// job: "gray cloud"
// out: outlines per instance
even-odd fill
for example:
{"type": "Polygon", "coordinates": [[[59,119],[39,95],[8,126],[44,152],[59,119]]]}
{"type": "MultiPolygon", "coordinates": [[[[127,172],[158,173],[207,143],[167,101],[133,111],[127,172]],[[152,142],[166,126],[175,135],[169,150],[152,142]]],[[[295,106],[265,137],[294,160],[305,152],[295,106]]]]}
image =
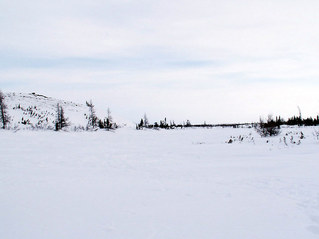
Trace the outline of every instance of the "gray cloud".
{"type": "Polygon", "coordinates": [[[190,1],[186,0],[174,1],[132,1],[128,0],[106,1],[95,0],[91,1],[11,1],[3,0],[0,4],[0,54],[0,85],[3,90],[38,91],[62,98],[66,95],[78,99],[92,95],[102,104],[106,101],[111,102],[128,117],[135,118],[147,111],[151,115],[169,114],[177,118],[192,117],[197,120],[226,121],[231,117],[238,120],[257,120],[260,114],[267,114],[271,111],[288,115],[294,113],[294,108],[299,105],[306,110],[305,114],[318,114],[318,102],[308,97],[319,88],[318,83],[319,71],[317,65],[319,58],[319,21],[316,10],[319,6],[317,1],[264,1],[241,0],[215,1],[190,1]],[[194,113],[194,117],[189,112],[190,107],[194,113]]]}

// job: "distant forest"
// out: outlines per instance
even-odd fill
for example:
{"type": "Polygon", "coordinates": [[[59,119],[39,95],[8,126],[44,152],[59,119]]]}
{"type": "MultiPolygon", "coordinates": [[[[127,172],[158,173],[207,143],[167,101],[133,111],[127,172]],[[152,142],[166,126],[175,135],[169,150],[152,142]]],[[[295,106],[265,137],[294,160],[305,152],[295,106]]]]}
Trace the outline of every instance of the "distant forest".
{"type": "Polygon", "coordinates": [[[165,129],[186,128],[191,127],[196,128],[200,128],[223,127],[231,127],[236,128],[244,126],[249,127],[255,127],[258,125],[266,124],[266,126],[269,125],[280,128],[281,125],[288,125],[295,126],[293,125],[304,126],[314,126],[319,125],[319,114],[315,118],[309,117],[304,119],[300,116],[294,116],[285,120],[279,116],[273,117],[269,115],[267,120],[265,122],[260,118],[260,122],[252,123],[240,123],[218,124],[208,124],[205,122],[202,124],[192,124],[189,119],[180,124],[176,124],[175,121],[170,120],[169,123],[166,118],[157,122],[150,124],[146,115],[146,113],[143,118],[142,117],[138,125],[137,123],[135,128],[139,130],[144,128],[153,129],[165,129]]]}

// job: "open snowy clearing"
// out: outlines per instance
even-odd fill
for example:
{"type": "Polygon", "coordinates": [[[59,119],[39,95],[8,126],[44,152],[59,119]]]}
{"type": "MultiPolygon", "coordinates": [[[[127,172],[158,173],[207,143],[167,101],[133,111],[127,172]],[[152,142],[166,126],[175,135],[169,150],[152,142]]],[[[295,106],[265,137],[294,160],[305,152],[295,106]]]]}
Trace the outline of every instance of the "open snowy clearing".
{"type": "Polygon", "coordinates": [[[280,136],[273,138],[261,138],[251,129],[196,129],[161,131],[150,130],[138,131],[128,128],[120,129],[114,132],[80,132],[76,133],[19,131],[15,133],[7,131],[0,131],[0,238],[17,239],[81,239],[146,239],[150,238],[157,239],[202,239],[206,238],[233,239],[319,238],[319,141],[315,133],[319,128],[309,127],[307,128],[285,128],[280,136]],[[232,144],[226,144],[230,136],[234,136],[232,144]],[[300,137],[300,131],[304,133],[304,138],[300,137]]]}

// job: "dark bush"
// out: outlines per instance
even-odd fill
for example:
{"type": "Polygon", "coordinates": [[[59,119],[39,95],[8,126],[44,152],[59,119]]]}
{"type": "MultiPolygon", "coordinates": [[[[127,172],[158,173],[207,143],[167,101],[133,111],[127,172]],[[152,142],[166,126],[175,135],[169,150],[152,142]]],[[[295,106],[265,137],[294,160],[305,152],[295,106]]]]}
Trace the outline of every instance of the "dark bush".
{"type": "Polygon", "coordinates": [[[276,136],[280,134],[280,124],[277,123],[279,122],[274,121],[271,115],[269,115],[267,120],[265,123],[261,118],[259,124],[256,125],[256,131],[263,137],[276,136]]]}

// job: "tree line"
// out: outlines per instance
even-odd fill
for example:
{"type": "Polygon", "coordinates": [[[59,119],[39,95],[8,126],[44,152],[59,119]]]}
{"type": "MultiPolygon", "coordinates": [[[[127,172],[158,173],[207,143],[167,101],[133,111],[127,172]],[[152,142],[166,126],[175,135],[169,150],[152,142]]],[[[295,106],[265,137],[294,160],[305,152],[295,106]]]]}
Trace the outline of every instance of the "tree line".
{"type": "MultiPolygon", "coordinates": [[[[319,125],[319,115],[312,117],[302,118],[300,109],[298,106],[299,112],[299,116],[293,116],[285,120],[280,116],[276,116],[274,119],[271,115],[265,120],[261,120],[257,123],[218,124],[208,124],[205,122],[202,124],[192,124],[189,119],[182,123],[176,124],[174,120],[167,121],[167,118],[155,122],[151,124],[146,114],[142,117],[138,124],[136,124],[136,129],[140,130],[145,128],[150,129],[165,129],[188,128],[190,127],[195,128],[208,128],[221,126],[222,127],[233,127],[235,128],[243,126],[254,126],[262,136],[270,136],[275,135],[279,132],[280,126],[284,125],[313,126],[319,125]]],[[[107,107],[107,115],[105,118],[101,119],[96,116],[95,107],[91,100],[86,102],[86,106],[88,107],[88,114],[84,114],[87,120],[87,124],[85,128],[86,130],[107,129],[105,130],[116,129],[118,126],[113,120],[110,109],[107,107]]],[[[59,104],[56,105],[56,115],[54,123],[54,129],[58,131],[70,126],[69,120],[65,115],[63,107],[59,104]]],[[[2,129],[6,129],[10,121],[10,117],[7,111],[7,106],[5,102],[5,96],[0,90],[0,124],[2,129]]]]}
{"type": "Polygon", "coordinates": [[[210,124],[206,123],[206,121],[202,124],[194,124],[189,120],[187,120],[181,123],[176,124],[174,120],[170,120],[168,121],[166,117],[162,120],[157,121],[152,124],[150,124],[148,118],[146,114],[144,114],[143,119],[142,117],[137,125],[136,123],[136,128],[137,130],[146,129],[176,129],[181,128],[179,129],[186,128],[202,128],[223,127],[229,127],[236,128],[244,126],[251,126],[254,124],[250,123],[240,123],[210,124]]]}
{"type": "Polygon", "coordinates": [[[236,128],[244,126],[251,127],[255,127],[258,133],[262,136],[273,136],[279,133],[280,126],[284,125],[293,126],[314,126],[319,125],[319,114],[315,117],[302,118],[300,112],[299,116],[295,116],[291,117],[286,120],[280,116],[276,116],[274,119],[270,114],[266,120],[259,119],[261,120],[256,123],[244,123],[222,124],[208,124],[205,122],[202,124],[193,124],[188,120],[180,124],[176,124],[174,120],[169,121],[165,118],[157,122],[150,124],[146,114],[140,120],[138,124],[136,124],[136,130],[147,129],[165,129],[188,128],[201,128],[224,127],[231,127],[236,128]]]}

